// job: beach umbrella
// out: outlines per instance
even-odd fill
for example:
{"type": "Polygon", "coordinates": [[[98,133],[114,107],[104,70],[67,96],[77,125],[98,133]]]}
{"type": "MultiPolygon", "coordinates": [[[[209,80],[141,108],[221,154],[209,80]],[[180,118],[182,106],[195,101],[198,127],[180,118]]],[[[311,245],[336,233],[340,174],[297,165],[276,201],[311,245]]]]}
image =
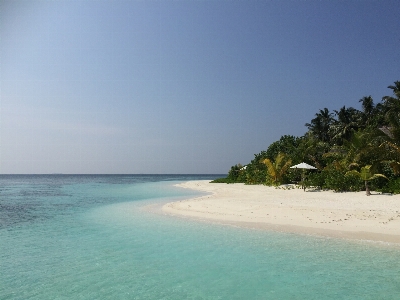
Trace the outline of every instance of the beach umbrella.
{"type": "Polygon", "coordinates": [[[301,169],[303,170],[302,175],[302,185],[305,192],[304,178],[305,180],[305,170],[308,169],[318,169],[306,163],[302,162],[302,163],[295,165],[289,168],[297,169],[301,169]]]}
{"type": "Polygon", "coordinates": [[[300,169],[318,169],[306,163],[302,162],[302,163],[295,165],[289,168],[300,169]]]}

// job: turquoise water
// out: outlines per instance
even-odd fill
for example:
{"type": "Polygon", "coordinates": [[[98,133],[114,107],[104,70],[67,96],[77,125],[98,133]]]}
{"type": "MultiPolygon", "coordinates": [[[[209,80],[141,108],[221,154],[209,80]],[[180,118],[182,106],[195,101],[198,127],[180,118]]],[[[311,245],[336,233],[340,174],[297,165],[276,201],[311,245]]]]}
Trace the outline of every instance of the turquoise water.
{"type": "Polygon", "coordinates": [[[211,179],[216,176],[132,176],[124,175],[94,176],[2,176],[0,178],[0,299],[400,299],[400,249],[386,245],[364,242],[349,242],[340,240],[236,228],[198,222],[152,213],[142,208],[150,205],[159,205],[167,201],[195,196],[197,192],[173,187],[178,182],[194,179],[211,179]]]}

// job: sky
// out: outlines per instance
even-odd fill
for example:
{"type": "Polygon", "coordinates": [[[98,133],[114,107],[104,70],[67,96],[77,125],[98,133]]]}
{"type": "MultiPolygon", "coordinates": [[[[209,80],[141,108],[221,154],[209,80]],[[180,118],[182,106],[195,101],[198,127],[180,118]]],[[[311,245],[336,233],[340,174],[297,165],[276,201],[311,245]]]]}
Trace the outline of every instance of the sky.
{"type": "Polygon", "coordinates": [[[226,174],[232,165],[249,163],[259,153],[283,135],[301,136],[307,132],[306,125],[320,109],[338,110],[341,106],[360,108],[359,98],[371,95],[377,104],[383,96],[393,94],[387,87],[400,79],[400,7],[396,1],[293,1],[201,1],[160,1],[78,0],[40,1],[0,0],[0,174],[46,174],[50,173],[87,174],[226,174]]]}

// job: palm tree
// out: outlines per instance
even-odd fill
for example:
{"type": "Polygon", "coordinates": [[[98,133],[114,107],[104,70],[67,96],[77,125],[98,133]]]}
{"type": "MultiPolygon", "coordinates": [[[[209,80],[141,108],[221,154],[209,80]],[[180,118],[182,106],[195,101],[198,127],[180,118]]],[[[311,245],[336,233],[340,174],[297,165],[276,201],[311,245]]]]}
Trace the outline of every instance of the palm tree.
{"type": "Polygon", "coordinates": [[[383,96],[382,100],[387,109],[386,114],[386,118],[389,123],[398,123],[399,118],[400,114],[400,81],[396,81],[393,85],[388,86],[388,88],[392,89],[393,91],[394,96],[383,96]]]}
{"type": "Polygon", "coordinates": [[[317,169],[322,170],[325,166],[324,154],[329,151],[331,147],[328,142],[324,142],[319,139],[309,132],[304,135],[299,146],[298,152],[303,154],[300,160],[306,162],[316,165],[317,169]]]}
{"type": "Polygon", "coordinates": [[[359,100],[360,103],[362,103],[363,113],[367,115],[368,116],[372,114],[374,109],[375,104],[374,106],[373,98],[370,96],[366,96],[359,100]]]}
{"type": "Polygon", "coordinates": [[[339,111],[335,110],[334,111],[337,117],[337,118],[330,127],[331,132],[333,140],[339,145],[342,145],[344,140],[349,140],[351,137],[354,131],[358,129],[359,125],[360,111],[352,107],[346,108],[344,105],[339,111]]]}
{"type": "Polygon", "coordinates": [[[330,140],[329,129],[334,119],[333,114],[329,112],[330,111],[326,108],[325,107],[322,111],[321,109],[319,113],[316,113],[315,118],[311,120],[311,123],[306,123],[305,126],[307,126],[310,132],[319,140],[323,142],[329,142],[330,140]]]}
{"type": "Polygon", "coordinates": [[[371,147],[369,143],[369,135],[367,132],[359,130],[360,131],[354,132],[354,133],[350,140],[344,140],[343,145],[339,146],[337,145],[332,147],[329,152],[328,152],[323,155],[325,158],[329,158],[333,159],[332,163],[333,163],[338,167],[340,166],[341,169],[348,170],[354,165],[358,166],[363,157],[371,151],[371,147]]]}
{"type": "Polygon", "coordinates": [[[373,100],[371,96],[361,98],[359,101],[361,103],[362,109],[360,113],[359,124],[359,128],[364,128],[362,129],[368,128],[373,130],[385,124],[385,105],[379,103],[375,105],[373,100]]]}
{"type": "Polygon", "coordinates": [[[360,171],[361,172],[354,170],[349,171],[345,174],[351,174],[359,176],[365,183],[366,195],[369,196],[371,195],[368,183],[371,180],[375,179],[379,177],[387,178],[385,175],[376,173],[373,172],[372,167],[371,165],[367,165],[363,167],[362,167],[360,171]]]}
{"type": "Polygon", "coordinates": [[[267,173],[269,177],[274,185],[279,185],[282,181],[283,176],[287,171],[291,164],[291,160],[286,158],[288,157],[283,153],[280,153],[276,156],[275,161],[271,161],[271,160],[267,158],[262,161],[267,167],[267,173]]]}
{"type": "Polygon", "coordinates": [[[382,149],[381,157],[383,158],[385,162],[389,163],[390,167],[391,167],[395,175],[399,175],[400,173],[400,128],[398,127],[394,128],[394,127],[388,128],[390,127],[383,127],[379,129],[381,129],[382,135],[380,140],[384,139],[378,149],[382,149]]]}
{"type": "Polygon", "coordinates": [[[385,118],[387,122],[388,126],[381,126],[379,132],[382,134],[378,138],[381,142],[380,148],[385,150],[385,154],[388,163],[389,162],[395,174],[400,174],[400,81],[396,81],[393,85],[387,87],[393,90],[393,96],[386,96],[382,98],[385,114],[385,118]]]}

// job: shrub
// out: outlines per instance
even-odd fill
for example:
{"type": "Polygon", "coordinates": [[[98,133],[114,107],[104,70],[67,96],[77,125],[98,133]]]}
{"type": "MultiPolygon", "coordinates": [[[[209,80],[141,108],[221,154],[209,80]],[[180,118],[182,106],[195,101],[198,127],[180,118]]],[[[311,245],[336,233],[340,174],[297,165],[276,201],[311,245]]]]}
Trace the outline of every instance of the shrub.
{"type": "Polygon", "coordinates": [[[231,184],[229,183],[234,183],[236,182],[231,179],[227,178],[218,178],[214,180],[209,183],[224,183],[231,184]]]}
{"type": "Polygon", "coordinates": [[[321,189],[322,188],[325,186],[326,174],[325,172],[312,171],[307,175],[305,183],[306,187],[310,187],[311,186],[316,187],[321,189]]]}
{"type": "Polygon", "coordinates": [[[378,178],[372,181],[371,182],[370,187],[371,185],[371,190],[375,190],[383,192],[392,193],[397,189],[396,186],[395,180],[399,178],[399,177],[394,174],[392,168],[391,168],[389,163],[382,163],[381,166],[380,173],[386,176],[389,179],[382,178],[378,178]]]}
{"type": "Polygon", "coordinates": [[[237,165],[231,167],[230,172],[229,170],[227,178],[230,182],[230,183],[237,182],[242,182],[242,183],[246,182],[246,171],[241,164],[237,164],[237,165]]]}
{"type": "Polygon", "coordinates": [[[252,162],[254,163],[247,165],[246,174],[246,183],[249,184],[261,184],[265,182],[265,179],[267,175],[267,170],[264,164],[256,162],[252,162]]]}
{"type": "Polygon", "coordinates": [[[388,182],[386,186],[379,190],[382,192],[397,194],[400,194],[400,178],[396,177],[398,178],[391,178],[388,182]]]}
{"type": "Polygon", "coordinates": [[[359,176],[352,174],[347,174],[347,176],[344,172],[337,170],[323,170],[326,174],[325,183],[325,188],[333,190],[337,192],[350,191],[360,191],[363,186],[363,182],[359,176]]]}

